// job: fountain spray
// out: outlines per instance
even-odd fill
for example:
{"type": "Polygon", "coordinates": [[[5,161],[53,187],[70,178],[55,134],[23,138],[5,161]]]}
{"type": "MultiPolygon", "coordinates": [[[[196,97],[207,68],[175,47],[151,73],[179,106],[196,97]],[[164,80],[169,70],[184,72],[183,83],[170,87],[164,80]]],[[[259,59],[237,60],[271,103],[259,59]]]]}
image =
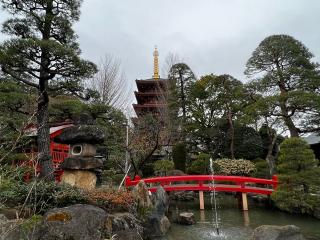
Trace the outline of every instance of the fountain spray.
{"type": "Polygon", "coordinates": [[[210,160],[210,169],[212,178],[211,183],[211,185],[212,191],[210,191],[211,201],[212,210],[214,213],[214,215],[213,224],[216,230],[217,235],[220,235],[219,223],[218,216],[217,203],[216,194],[215,183],[214,176],[213,161],[211,157],[210,160]]]}

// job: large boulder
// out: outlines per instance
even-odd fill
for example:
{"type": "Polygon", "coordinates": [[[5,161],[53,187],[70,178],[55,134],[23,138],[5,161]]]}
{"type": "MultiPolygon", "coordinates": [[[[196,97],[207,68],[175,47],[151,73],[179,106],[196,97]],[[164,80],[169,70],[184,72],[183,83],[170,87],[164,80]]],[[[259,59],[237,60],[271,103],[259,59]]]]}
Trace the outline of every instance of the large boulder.
{"type": "Polygon", "coordinates": [[[42,223],[37,232],[37,240],[67,240],[71,239],[84,240],[100,240],[104,239],[105,229],[105,220],[107,216],[106,212],[100,208],[94,206],[88,205],[78,204],[63,208],[52,209],[44,215],[44,219],[42,223]]]}
{"type": "Polygon", "coordinates": [[[112,240],[143,240],[143,237],[134,229],[129,229],[131,230],[126,230],[120,231],[115,234],[112,236],[112,240]]]}
{"type": "Polygon", "coordinates": [[[169,198],[163,187],[159,186],[155,195],[154,194],[153,202],[154,206],[152,211],[150,215],[148,215],[147,219],[144,225],[144,235],[147,239],[155,237],[160,237],[165,235],[168,231],[171,225],[169,219],[164,215],[168,212],[169,204],[169,198]]]}
{"type": "Polygon", "coordinates": [[[143,227],[142,227],[140,222],[135,216],[130,213],[116,213],[114,214],[108,214],[107,219],[106,217],[105,227],[108,233],[109,233],[109,237],[114,236],[113,240],[114,239],[119,240],[137,240],[141,239],[142,240],[143,232],[143,227]]]}
{"type": "Polygon", "coordinates": [[[71,126],[73,127],[63,129],[61,134],[54,139],[56,142],[61,143],[69,144],[82,143],[99,144],[104,142],[105,136],[104,131],[97,126],[95,125],[79,125],[75,126],[71,126]]]}
{"type": "Polygon", "coordinates": [[[169,206],[169,197],[168,195],[162,186],[159,186],[156,193],[154,199],[153,197],[154,206],[154,210],[153,212],[158,214],[159,215],[164,215],[168,212],[169,206]]]}
{"type": "Polygon", "coordinates": [[[107,239],[122,240],[143,240],[143,228],[140,221],[136,219],[136,217],[130,213],[120,213],[108,214],[103,209],[90,205],[78,204],[67,207],[49,210],[43,217],[42,221],[36,223],[31,226],[29,222],[24,222],[24,220],[9,220],[2,214],[0,214],[0,240],[16,240],[21,239],[44,240],[103,240],[107,239]]]}
{"type": "Polygon", "coordinates": [[[67,169],[84,170],[89,170],[98,168],[103,167],[103,163],[102,159],[90,157],[68,157],[70,158],[66,158],[62,164],[59,166],[63,169],[67,169]]]}
{"type": "Polygon", "coordinates": [[[4,214],[0,214],[0,240],[11,240],[24,239],[28,239],[28,234],[24,232],[21,226],[21,225],[23,222],[22,220],[18,219],[13,220],[9,220],[4,214]]]}
{"type": "Polygon", "coordinates": [[[255,229],[252,235],[251,240],[305,240],[300,230],[297,226],[291,225],[282,226],[268,225],[263,225],[255,229]]]}
{"type": "Polygon", "coordinates": [[[138,212],[151,209],[153,206],[150,196],[149,191],[144,181],[140,181],[135,187],[133,190],[133,195],[137,204],[138,212]]]}
{"type": "Polygon", "coordinates": [[[165,235],[168,231],[171,225],[169,219],[164,215],[159,215],[155,213],[154,213],[149,216],[147,221],[144,227],[144,236],[148,239],[156,237],[166,236],[165,235]]]}

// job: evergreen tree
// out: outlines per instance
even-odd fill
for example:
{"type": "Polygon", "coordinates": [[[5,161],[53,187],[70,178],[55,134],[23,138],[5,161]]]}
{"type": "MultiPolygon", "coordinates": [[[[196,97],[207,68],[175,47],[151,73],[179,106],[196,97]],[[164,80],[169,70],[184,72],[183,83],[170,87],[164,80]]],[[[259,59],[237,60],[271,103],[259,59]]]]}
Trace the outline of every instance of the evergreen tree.
{"type": "Polygon", "coordinates": [[[84,79],[90,77],[96,72],[96,67],[93,63],[83,60],[79,57],[80,53],[79,47],[76,41],[76,35],[72,29],[72,25],[75,21],[79,20],[81,0],[1,0],[3,9],[7,11],[15,17],[8,20],[3,24],[2,31],[12,37],[12,38],[3,42],[0,46],[0,65],[4,74],[19,82],[23,83],[36,89],[38,93],[37,102],[37,116],[38,150],[39,152],[38,159],[41,166],[41,176],[53,180],[53,168],[50,156],[50,144],[48,118],[49,95],[54,91],[58,91],[61,93],[69,92],[83,98],[90,98],[90,90],[86,94],[80,82],[84,79]]]}
{"type": "Polygon", "coordinates": [[[320,181],[319,180],[320,168],[317,166],[318,160],[316,160],[313,152],[305,141],[300,138],[295,137],[287,139],[280,145],[280,149],[278,169],[280,183],[277,191],[273,193],[272,197],[278,207],[283,210],[296,213],[306,213],[312,215],[320,203],[320,198],[318,194],[320,181]]]}
{"type": "Polygon", "coordinates": [[[303,121],[315,115],[314,105],[320,101],[320,94],[315,90],[319,89],[320,83],[320,77],[318,69],[318,64],[311,61],[313,56],[307,48],[302,43],[290,36],[286,35],[274,35],[268,37],[262,41],[253,53],[247,63],[245,72],[248,76],[257,77],[257,80],[252,80],[251,83],[255,88],[255,94],[261,94],[260,102],[268,107],[272,116],[281,117],[284,124],[290,132],[292,137],[298,137],[300,133],[316,130],[312,126],[304,127],[303,121]]]}
{"type": "Polygon", "coordinates": [[[186,147],[185,143],[181,142],[179,143],[177,143],[173,148],[172,152],[172,156],[174,164],[175,169],[181,170],[181,171],[185,172],[186,168],[186,158],[187,156],[186,147]]]}
{"type": "Polygon", "coordinates": [[[177,63],[172,66],[169,72],[169,93],[168,100],[169,116],[170,120],[175,127],[179,129],[177,132],[180,132],[181,136],[180,140],[184,142],[186,137],[185,128],[186,124],[189,110],[189,105],[190,101],[189,97],[191,84],[196,80],[195,76],[193,72],[187,64],[183,63],[177,63]]]}
{"type": "Polygon", "coordinates": [[[286,139],[280,146],[279,163],[278,167],[279,173],[288,174],[292,175],[300,173],[304,171],[310,170],[317,166],[317,161],[315,158],[313,151],[310,147],[307,142],[299,138],[293,138],[289,139],[286,139]]]}
{"type": "MultiPolygon", "coordinates": [[[[212,74],[201,77],[200,80],[193,84],[190,96],[190,118],[191,120],[188,126],[194,135],[199,137],[201,142],[207,146],[207,150],[211,151],[213,150],[212,143],[213,137],[219,129],[214,127],[219,125],[222,119],[228,123],[228,129],[227,136],[230,140],[229,145],[229,153],[231,154],[230,158],[235,158],[235,131],[234,122],[243,115],[243,108],[247,105],[248,97],[242,83],[238,80],[229,75],[224,75],[216,76],[212,74]]],[[[222,141],[226,139],[222,137],[222,141]]]]}

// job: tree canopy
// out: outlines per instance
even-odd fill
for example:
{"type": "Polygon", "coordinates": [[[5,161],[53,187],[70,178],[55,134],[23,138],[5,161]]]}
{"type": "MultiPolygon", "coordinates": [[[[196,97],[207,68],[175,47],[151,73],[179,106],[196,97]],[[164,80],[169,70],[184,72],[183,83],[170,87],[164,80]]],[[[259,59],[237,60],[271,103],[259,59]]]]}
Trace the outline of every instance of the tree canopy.
{"type": "Polygon", "coordinates": [[[274,116],[281,117],[284,125],[290,132],[291,136],[296,137],[301,133],[316,130],[304,124],[307,119],[314,118],[318,113],[315,107],[320,100],[320,96],[317,92],[320,84],[319,65],[311,61],[313,56],[310,52],[301,42],[288,35],[274,35],[268,37],[263,40],[252,54],[251,58],[248,60],[245,73],[250,77],[257,77],[250,82],[251,86],[254,90],[255,94],[259,94],[263,97],[259,99],[260,105],[263,105],[270,110],[270,115],[274,116]]]}
{"type": "Polygon", "coordinates": [[[0,45],[0,64],[2,72],[14,80],[25,84],[36,89],[38,93],[37,104],[37,120],[39,160],[41,167],[41,175],[49,179],[53,179],[53,167],[50,159],[49,142],[48,110],[49,96],[53,91],[57,91],[61,93],[69,92],[87,100],[93,91],[85,91],[82,84],[82,80],[91,77],[96,71],[96,66],[91,62],[84,60],[79,57],[81,52],[76,41],[77,37],[72,28],[74,22],[79,20],[80,12],[81,0],[73,0],[69,1],[59,0],[45,0],[41,1],[25,0],[1,0],[2,8],[15,17],[3,23],[2,32],[12,37],[4,42],[0,45]]]}

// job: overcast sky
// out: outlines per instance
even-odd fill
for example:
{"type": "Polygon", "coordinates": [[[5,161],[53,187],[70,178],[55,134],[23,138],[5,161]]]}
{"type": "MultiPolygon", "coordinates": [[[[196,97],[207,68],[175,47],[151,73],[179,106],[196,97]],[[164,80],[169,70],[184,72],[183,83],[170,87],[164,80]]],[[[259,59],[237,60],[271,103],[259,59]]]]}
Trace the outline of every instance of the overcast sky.
{"type": "MultiPolygon", "coordinates": [[[[243,74],[245,64],[252,52],[263,39],[272,34],[288,34],[303,42],[315,56],[315,61],[320,61],[320,0],[314,0],[165,0],[84,0],[80,22],[75,25],[84,57],[96,62],[106,54],[112,54],[120,59],[127,78],[127,82],[134,90],[134,80],[152,77],[152,54],[154,46],[157,45],[160,53],[160,66],[163,61],[169,52],[177,53],[193,70],[199,76],[210,73],[220,74],[227,73],[243,81],[247,80],[243,74]]],[[[6,17],[0,9],[0,22],[4,21],[6,17]]],[[[0,42],[5,37],[0,32],[0,42]]]]}

